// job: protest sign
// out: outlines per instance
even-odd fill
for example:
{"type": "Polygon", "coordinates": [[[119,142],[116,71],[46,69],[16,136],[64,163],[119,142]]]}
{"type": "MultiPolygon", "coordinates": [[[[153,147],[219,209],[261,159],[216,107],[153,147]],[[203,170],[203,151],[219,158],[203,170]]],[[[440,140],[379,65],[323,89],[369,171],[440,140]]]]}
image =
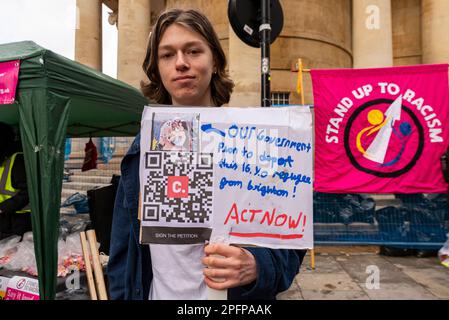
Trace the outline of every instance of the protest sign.
{"type": "Polygon", "coordinates": [[[39,300],[39,287],[38,280],[26,277],[14,276],[9,280],[6,292],[5,300],[39,300]]]}
{"type": "Polygon", "coordinates": [[[17,87],[18,79],[19,68],[20,64],[18,59],[13,61],[0,62],[0,104],[10,104],[14,103],[15,99],[16,87],[17,87]]]}
{"type": "Polygon", "coordinates": [[[448,65],[422,65],[417,66],[371,69],[352,69],[312,70],[315,110],[315,139],[316,144],[315,171],[315,191],[334,193],[440,193],[448,191],[441,171],[440,158],[448,146],[449,132],[447,125],[449,118],[449,102],[448,65]]]}
{"type": "Polygon", "coordinates": [[[0,300],[3,300],[5,297],[8,283],[10,279],[11,278],[0,276],[0,300]]]}
{"type": "Polygon", "coordinates": [[[228,243],[253,245],[275,248],[309,248],[313,247],[312,138],[312,122],[309,107],[259,108],[198,108],[146,107],[142,119],[141,136],[140,191],[141,243],[187,244],[204,242],[212,237],[220,237],[228,243]]]}

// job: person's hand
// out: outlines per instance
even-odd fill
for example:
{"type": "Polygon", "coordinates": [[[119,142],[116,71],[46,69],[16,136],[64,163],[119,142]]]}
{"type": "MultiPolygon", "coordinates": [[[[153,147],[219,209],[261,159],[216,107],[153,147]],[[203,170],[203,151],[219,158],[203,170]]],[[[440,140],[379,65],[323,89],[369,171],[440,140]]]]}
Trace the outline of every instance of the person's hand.
{"type": "Polygon", "coordinates": [[[202,261],[206,267],[203,272],[205,276],[205,281],[208,286],[213,289],[220,290],[246,285],[257,279],[257,267],[255,258],[248,250],[239,247],[222,244],[210,244],[205,246],[205,256],[202,261]],[[220,255],[221,257],[213,256],[215,255],[220,255]]]}

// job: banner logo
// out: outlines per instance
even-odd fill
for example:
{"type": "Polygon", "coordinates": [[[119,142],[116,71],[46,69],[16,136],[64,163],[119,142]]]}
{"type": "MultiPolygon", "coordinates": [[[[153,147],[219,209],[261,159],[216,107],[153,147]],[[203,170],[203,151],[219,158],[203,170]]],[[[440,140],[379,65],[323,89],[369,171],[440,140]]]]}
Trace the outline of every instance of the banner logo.
{"type": "Polygon", "coordinates": [[[168,187],[167,194],[168,198],[188,198],[188,191],[189,177],[187,176],[168,176],[168,187]]]}
{"type": "Polygon", "coordinates": [[[397,177],[409,171],[416,163],[422,154],[424,146],[424,130],[418,118],[403,102],[401,94],[396,100],[384,99],[378,99],[370,101],[357,108],[349,118],[344,132],[344,144],[346,153],[354,167],[366,173],[379,177],[397,177]]]}
{"type": "Polygon", "coordinates": [[[18,281],[16,285],[16,287],[17,289],[21,289],[25,286],[26,280],[27,279],[22,279],[18,281]]]}

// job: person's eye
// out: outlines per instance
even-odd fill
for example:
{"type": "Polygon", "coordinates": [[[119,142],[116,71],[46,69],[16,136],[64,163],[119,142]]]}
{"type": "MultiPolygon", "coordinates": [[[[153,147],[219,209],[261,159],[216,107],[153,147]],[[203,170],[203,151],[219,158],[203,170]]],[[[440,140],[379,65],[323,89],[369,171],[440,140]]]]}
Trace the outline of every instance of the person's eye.
{"type": "Polygon", "coordinates": [[[160,55],[160,59],[168,59],[172,57],[173,55],[173,53],[166,52],[168,53],[163,53],[160,55]]]}
{"type": "Polygon", "coordinates": [[[199,54],[200,52],[201,54],[201,50],[197,48],[193,48],[188,50],[188,54],[195,55],[199,54]]]}

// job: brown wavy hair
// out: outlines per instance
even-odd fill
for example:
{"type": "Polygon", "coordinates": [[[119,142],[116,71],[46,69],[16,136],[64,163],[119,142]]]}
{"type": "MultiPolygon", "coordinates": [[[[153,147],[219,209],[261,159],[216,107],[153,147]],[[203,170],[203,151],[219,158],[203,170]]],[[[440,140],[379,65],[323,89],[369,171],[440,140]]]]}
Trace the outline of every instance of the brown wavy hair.
{"type": "Polygon", "coordinates": [[[205,15],[198,11],[194,10],[171,9],[162,13],[158,18],[154,25],[150,35],[145,58],[142,67],[147,76],[149,81],[141,81],[141,87],[142,93],[151,100],[161,104],[172,104],[171,96],[164,86],[159,73],[158,64],[158,56],[157,49],[163,34],[168,27],[175,23],[186,27],[196,32],[205,38],[212,52],[217,71],[212,75],[211,84],[211,96],[213,101],[216,106],[220,106],[229,102],[234,86],[233,82],[230,78],[228,73],[225,69],[227,64],[225,55],[217,35],[210,22],[205,15]]]}

